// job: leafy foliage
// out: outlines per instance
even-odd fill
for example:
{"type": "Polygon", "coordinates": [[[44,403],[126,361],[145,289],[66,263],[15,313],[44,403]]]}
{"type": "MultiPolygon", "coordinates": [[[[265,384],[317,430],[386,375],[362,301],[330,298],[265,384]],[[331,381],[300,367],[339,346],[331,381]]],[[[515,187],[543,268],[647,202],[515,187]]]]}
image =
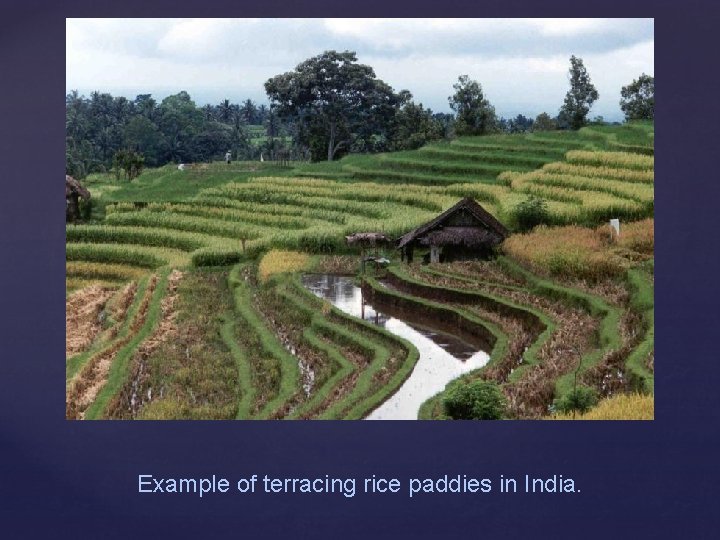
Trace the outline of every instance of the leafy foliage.
{"type": "Polygon", "coordinates": [[[514,210],[513,216],[519,230],[522,231],[528,231],[539,225],[549,222],[549,215],[546,202],[543,199],[531,194],[528,198],[517,205],[514,210]]]}
{"type": "Polygon", "coordinates": [[[453,86],[455,93],[448,98],[451,109],[456,113],[455,131],[457,135],[483,135],[497,131],[497,119],[494,107],[490,103],[484,96],[480,83],[470,79],[468,75],[461,75],[453,86]]]}
{"type": "Polygon", "coordinates": [[[557,124],[555,120],[550,117],[547,113],[543,112],[538,115],[535,120],[532,126],[532,131],[536,132],[547,131],[552,131],[557,129],[557,124]]]}
{"type": "Polygon", "coordinates": [[[502,419],[506,406],[506,401],[497,384],[491,381],[477,380],[466,384],[457,384],[449,390],[443,400],[444,412],[451,418],[457,420],[495,420],[502,419]]]}
{"type": "Polygon", "coordinates": [[[571,66],[569,70],[570,88],[566,95],[563,106],[560,111],[559,118],[560,123],[568,128],[576,130],[587,124],[586,118],[593,104],[599,97],[598,93],[590,78],[581,58],[578,58],[573,55],[570,59],[571,66]]]}
{"type": "Polygon", "coordinates": [[[627,120],[654,120],[654,78],[643,73],[637,80],[633,80],[631,84],[622,87],[621,94],[620,106],[627,120]]]}
{"type": "Polygon", "coordinates": [[[555,402],[555,409],[563,413],[579,412],[581,414],[585,413],[598,403],[598,396],[596,391],[592,388],[585,386],[579,386],[555,402]]]}
{"type": "Polygon", "coordinates": [[[388,84],[376,77],[373,69],[369,66],[357,63],[357,55],[353,52],[326,51],[299,64],[294,71],[275,76],[265,83],[265,88],[273,108],[282,118],[298,120],[307,126],[299,135],[310,148],[314,161],[324,156],[331,162],[341,151],[346,152],[357,138],[368,145],[374,137],[386,131],[399,103],[399,98],[388,84]],[[324,148],[325,152],[320,155],[319,148],[324,148]]]}
{"type": "Polygon", "coordinates": [[[145,163],[145,158],[140,154],[132,150],[126,150],[118,150],[113,157],[113,168],[115,169],[118,179],[122,171],[125,178],[130,181],[137,177],[142,173],[145,163]]]}

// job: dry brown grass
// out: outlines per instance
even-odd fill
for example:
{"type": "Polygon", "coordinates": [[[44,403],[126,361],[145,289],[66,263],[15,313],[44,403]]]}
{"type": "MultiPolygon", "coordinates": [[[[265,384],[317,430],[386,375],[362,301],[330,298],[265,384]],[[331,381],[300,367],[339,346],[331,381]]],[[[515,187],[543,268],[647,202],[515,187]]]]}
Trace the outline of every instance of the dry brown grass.
{"type": "Polygon", "coordinates": [[[632,265],[646,259],[652,254],[654,247],[654,219],[645,220],[621,225],[621,234],[619,238],[614,235],[609,226],[603,226],[593,229],[575,226],[553,227],[540,226],[528,233],[512,235],[503,244],[505,252],[522,263],[542,273],[569,278],[586,279],[594,281],[620,276],[632,265]]]}
{"type": "Polygon", "coordinates": [[[83,351],[90,346],[103,327],[101,317],[104,307],[115,291],[98,285],[92,285],[76,292],[69,297],[66,302],[66,358],[83,351]]]}

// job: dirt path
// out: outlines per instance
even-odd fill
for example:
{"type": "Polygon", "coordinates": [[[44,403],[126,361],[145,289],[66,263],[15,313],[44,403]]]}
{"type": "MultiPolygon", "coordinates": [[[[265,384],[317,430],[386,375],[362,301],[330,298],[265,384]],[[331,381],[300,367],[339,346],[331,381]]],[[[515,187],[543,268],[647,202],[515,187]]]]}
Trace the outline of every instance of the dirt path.
{"type": "Polygon", "coordinates": [[[108,301],[116,291],[97,285],[91,285],[80,290],[71,295],[66,302],[66,359],[87,349],[92,343],[103,328],[101,316],[108,301]]]}

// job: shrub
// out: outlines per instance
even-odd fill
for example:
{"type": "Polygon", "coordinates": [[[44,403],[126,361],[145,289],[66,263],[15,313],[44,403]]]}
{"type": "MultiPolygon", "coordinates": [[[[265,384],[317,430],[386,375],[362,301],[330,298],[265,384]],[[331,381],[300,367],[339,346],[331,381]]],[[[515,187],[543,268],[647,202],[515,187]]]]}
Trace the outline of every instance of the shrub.
{"type": "Polygon", "coordinates": [[[582,386],[578,386],[566,395],[556,401],[554,406],[557,411],[564,413],[571,413],[574,411],[584,414],[586,412],[598,403],[598,397],[596,391],[590,387],[582,386]]]}
{"type": "Polygon", "coordinates": [[[449,390],[443,401],[444,412],[451,418],[457,420],[479,419],[484,420],[497,420],[503,417],[506,405],[505,398],[496,383],[490,381],[478,380],[467,384],[458,384],[449,390]]]}
{"type": "Polygon", "coordinates": [[[513,217],[519,230],[524,232],[532,229],[538,225],[549,223],[549,216],[546,202],[542,199],[531,194],[526,200],[519,203],[515,208],[513,212],[513,217]]]}

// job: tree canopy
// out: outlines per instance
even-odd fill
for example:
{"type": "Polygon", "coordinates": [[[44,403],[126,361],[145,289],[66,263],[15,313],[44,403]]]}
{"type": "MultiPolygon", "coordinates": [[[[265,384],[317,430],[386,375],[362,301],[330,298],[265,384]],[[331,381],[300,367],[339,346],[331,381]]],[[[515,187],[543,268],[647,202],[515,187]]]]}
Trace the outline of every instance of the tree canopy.
{"type": "Polygon", "coordinates": [[[453,86],[455,93],[447,99],[451,108],[456,114],[455,129],[456,135],[482,135],[494,132],[498,129],[498,123],[494,107],[490,103],[484,96],[480,83],[470,79],[468,75],[461,75],[453,86]]]}
{"type": "Polygon", "coordinates": [[[66,173],[80,179],[92,172],[108,171],[116,166],[115,157],[120,150],[125,156],[131,151],[142,155],[145,165],[153,167],[172,162],[199,162],[221,157],[229,148],[238,159],[258,159],[262,150],[268,155],[282,147],[292,128],[271,114],[265,105],[257,105],[251,100],[245,100],[241,105],[224,100],[217,105],[197,106],[188,93],[183,91],[165,98],[160,104],[149,94],[140,94],[133,100],[94,91],[87,99],[74,91],[66,95],[66,173]],[[249,125],[259,126],[261,138],[266,133],[272,140],[252,141],[249,125]]]}
{"type": "Polygon", "coordinates": [[[654,120],[654,77],[642,73],[639,78],[628,85],[621,88],[621,95],[620,106],[627,120],[654,120]]]}
{"type": "Polygon", "coordinates": [[[550,117],[547,113],[543,112],[536,117],[532,126],[532,130],[537,132],[542,131],[551,131],[557,129],[557,124],[555,120],[550,117]]]}
{"type": "Polygon", "coordinates": [[[570,59],[569,79],[570,83],[570,88],[567,93],[558,118],[561,126],[576,130],[584,126],[587,122],[586,118],[594,102],[599,98],[599,94],[591,81],[590,76],[585,67],[582,59],[573,55],[570,59]]]}
{"type": "Polygon", "coordinates": [[[332,161],[340,151],[347,152],[354,143],[372,147],[373,138],[386,136],[392,119],[401,100],[389,85],[376,77],[374,71],[370,66],[359,64],[355,53],[350,51],[339,52],[330,50],[300,63],[293,71],[275,76],[265,83],[265,88],[273,108],[282,119],[299,121],[305,126],[297,135],[310,147],[314,160],[319,158],[320,149],[324,149],[327,161],[332,161]]]}

